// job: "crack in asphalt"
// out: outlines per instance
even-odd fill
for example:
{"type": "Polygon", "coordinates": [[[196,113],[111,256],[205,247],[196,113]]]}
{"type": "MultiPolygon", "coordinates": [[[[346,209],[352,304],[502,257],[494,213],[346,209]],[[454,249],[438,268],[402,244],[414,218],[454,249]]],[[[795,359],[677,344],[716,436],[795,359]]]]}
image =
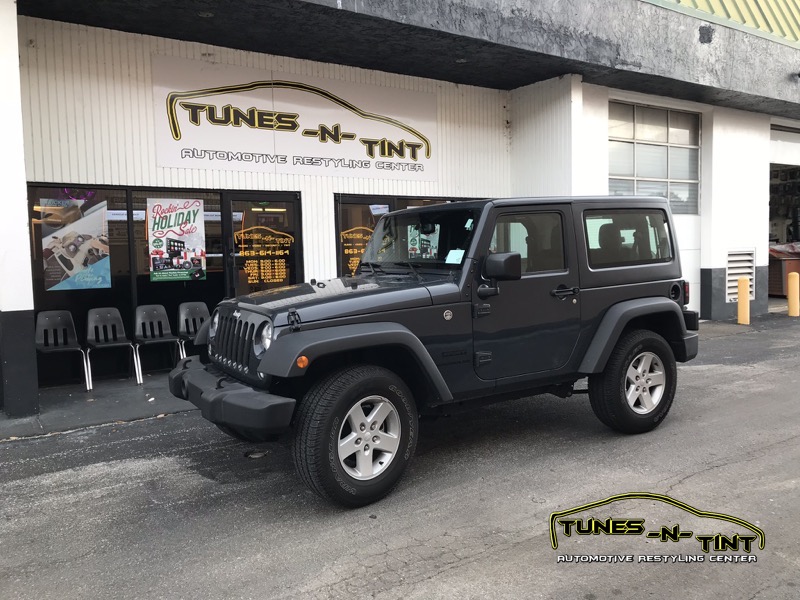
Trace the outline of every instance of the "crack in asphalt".
{"type": "MultiPolygon", "coordinates": [[[[335,597],[359,597],[363,592],[363,582],[375,569],[378,575],[371,579],[376,586],[371,589],[372,596],[390,591],[398,592],[397,597],[406,597],[418,586],[454,569],[467,567],[477,561],[502,553],[511,551],[516,547],[527,544],[538,538],[547,538],[546,533],[524,535],[517,531],[494,531],[492,537],[502,536],[501,540],[488,544],[486,533],[476,526],[471,525],[457,528],[434,538],[422,539],[415,537],[406,538],[408,543],[392,548],[384,541],[385,549],[373,555],[371,561],[359,563],[352,558],[339,564],[332,571],[333,580],[301,588],[302,597],[321,599],[335,597]],[[434,552],[418,553],[419,548],[436,548],[434,552]],[[403,591],[397,590],[398,585],[409,589],[403,591]],[[455,535],[460,531],[467,535],[455,535]]],[[[295,594],[286,594],[279,598],[294,598],[295,594]]]]}
{"type": "Polygon", "coordinates": [[[107,423],[77,427],[72,429],[60,431],[55,431],[26,436],[13,436],[5,438],[0,438],[0,444],[35,440],[63,435],[83,432],[92,430],[138,423],[156,420],[160,420],[165,418],[190,412],[194,412],[195,409],[188,409],[184,411],[175,411],[154,416],[127,420],[117,420],[107,423]]]}
{"type": "MultiPolygon", "coordinates": [[[[676,482],[668,486],[665,493],[669,494],[677,487],[693,477],[724,467],[753,461],[766,456],[771,448],[799,439],[800,439],[800,434],[798,434],[749,451],[736,460],[722,460],[682,477],[676,482]]],[[[661,484],[668,480],[662,480],[661,484]]]]}

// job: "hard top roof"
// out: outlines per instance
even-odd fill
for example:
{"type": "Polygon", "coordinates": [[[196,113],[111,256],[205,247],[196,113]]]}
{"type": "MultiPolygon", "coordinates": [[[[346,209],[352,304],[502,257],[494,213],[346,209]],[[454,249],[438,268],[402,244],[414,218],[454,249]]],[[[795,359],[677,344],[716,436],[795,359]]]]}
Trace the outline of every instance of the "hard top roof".
{"type": "MultiPolygon", "coordinates": [[[[489,198],[478,200],[459,200],[449,201],[443,204],[433,204],[425,206],[409,207],[401,210],[425,211],[436,210],[452,210],[478,208],[482,208],[488,204],[495,206],[510,206],[533,205],[560,204],[568,203],[573,204],[619,204],[622,209],[627,204],[651,204],[663,206],[667,204],[666,198],[653,196],[631,196],[615,195],[613,196],[558,196],[536,197],[489,198]]],[[[398,210],[389,214],[394,214],[402,211],[398,210]]]]}

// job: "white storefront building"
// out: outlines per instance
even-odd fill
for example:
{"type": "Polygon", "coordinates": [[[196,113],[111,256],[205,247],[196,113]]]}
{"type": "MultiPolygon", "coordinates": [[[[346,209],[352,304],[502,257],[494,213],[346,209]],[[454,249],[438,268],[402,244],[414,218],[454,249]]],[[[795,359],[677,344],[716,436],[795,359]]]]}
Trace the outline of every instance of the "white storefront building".
{"type": "MultiPolygon", "coordinates": [[[[785,215],[770,214],[771,177],[800,180],[800,104],[796,119],[587,83],[581,75],[568,73],[507,91],[16,15],[12,1],[0,0],[2,79],[13,84],[4,93],[5,134],[3,173],[11,194],[1,226],[4,238],[0,272],[6,283],[0,296],[1,313],[22,315],[29,328],[36,311],[60,308],[71,310],[80,334],[87,308],[116,305],[130,326],[135,304],[173,304],[196,297],[212,303],[235,293],[346,274],[359,237],[382,211],[427,202],[490,197],[630,193],[667,195],[671,200],[684,275],[693,289],[690,305],[706,318],[727,318],[728,286],[740,273],[752,277],[754,313],[766,311],[770,227],[785,228],[785,215]],[[145,225],[153,199],[203,201],[205,242],[203,272],[196,281],[158,281],[150,277],[155,264],[145,225]],[[48,242],[59,227],[70,228],[64,213],[69,206],[100,201],[106,213],[99,237],[106,236],[107,283],[65,285],[48,274],[48,242]],[[286,252],[246,239],[251,227],[272,231],[286,252]]],[[[31,404],[9,381],[6,367],[5,409],[10,415],[31,412],[31,404]]],[[[14,329],[6,318],[4,353],[14,329]]]]}

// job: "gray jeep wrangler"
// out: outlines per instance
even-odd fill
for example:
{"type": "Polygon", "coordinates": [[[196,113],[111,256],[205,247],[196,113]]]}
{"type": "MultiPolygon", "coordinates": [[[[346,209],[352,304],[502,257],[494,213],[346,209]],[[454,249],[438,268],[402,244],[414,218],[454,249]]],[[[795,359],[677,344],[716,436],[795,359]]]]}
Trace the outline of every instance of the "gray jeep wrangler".
{"type": "Polygon", "coordinates": [[[195,356],[184,358],[169,375],[170,392],[198,406],[203,416],[232,437],[261,443],[291,430],[295,468],[305,483],[320,496],[349,507],[362,506],[382,498],[397,484],[416,451],[419,415],[463,406],[549,393],[567,398],[578,380],[588,377],[588,394],[593,411],[604,424],[623,433],[644,433],[658,426],[672,406],[677,380],[676,362],[690,361],[698,351],[698,313],[686,310],[688,286],[683,280],[669,206],[665,199],[631,197],[509,199],[457,202],[389,213],[378,222],[355,275],[264,291],[221,302],[197,335],[196,344],[208,344],[208,363],[195,356]]]}

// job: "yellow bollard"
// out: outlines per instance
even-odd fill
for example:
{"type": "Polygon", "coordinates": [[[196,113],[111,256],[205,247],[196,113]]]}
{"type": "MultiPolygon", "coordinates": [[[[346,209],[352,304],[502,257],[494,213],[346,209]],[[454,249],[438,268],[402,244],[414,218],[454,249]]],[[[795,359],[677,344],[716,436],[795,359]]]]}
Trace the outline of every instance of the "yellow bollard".
{"type": "Polygon", "coordinates": [[[744,325],[750,325],[750,304],[749,277],[743,276],[738,278],[738,323],[744,325]]]}
{"type": "Polygon", "coordinates": [[[796,272],[792,272],[788,274],[788,316],[795,317],[800,316],[800,275],[796,272]]]}

